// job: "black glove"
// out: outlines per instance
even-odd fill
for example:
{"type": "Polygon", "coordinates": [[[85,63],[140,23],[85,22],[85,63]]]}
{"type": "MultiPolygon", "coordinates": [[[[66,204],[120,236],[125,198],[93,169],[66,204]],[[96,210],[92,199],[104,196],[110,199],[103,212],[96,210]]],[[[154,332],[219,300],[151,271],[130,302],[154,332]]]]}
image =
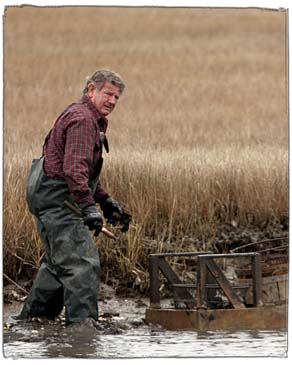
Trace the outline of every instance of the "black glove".
{"type": "Polygon", "coordinates": [[[129,228],[129,226],[131,222],[132,218],[130,214],[124,212],[121,219],[120,223],[122,224],[122,227],[120,228],[121,232],[127,232],[129,228]]]}
{"type": "Polygon", "coordinates": [[[95,234],[93,235],[97,236],[101,232],[103,225],[103,221],[102,216],[98,210],[97,209],[95,205],[91,205],[82,209],[82,211],[84,219],[84,224],[88,226],[90,231],[91,230],[95,230],[95,234]]]}
{"type": "Polygon", "coordinates": [[[118,224],[122,225],[121,231],[124,232],[128,231],[130,222],[131,222],[131,217],[129,214],[125,213],[123,209],[119,203],[110,197],[108,197],[100,202],[100,206],[104,216],[108,223],[109,223],[114,226],[118,224]]]}

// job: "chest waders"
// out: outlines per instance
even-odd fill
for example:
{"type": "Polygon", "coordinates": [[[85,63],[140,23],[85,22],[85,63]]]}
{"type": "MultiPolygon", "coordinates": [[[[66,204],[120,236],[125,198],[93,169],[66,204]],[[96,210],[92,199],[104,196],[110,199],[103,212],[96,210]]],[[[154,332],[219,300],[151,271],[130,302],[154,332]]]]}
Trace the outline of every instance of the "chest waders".
{"type": "MultiPolygon", "coordinates": [[[[45,256],[19,318],[24,319],[37,316],[43,316],[52,319],[59,315],[65,305],[66,324],[79,322],[88,317],[98,320],[98,291],[100,279],[100,264],[98,251],[90,230],[83,224],[83,219],[77,216],[68,208],[64,204],[65,199],[70,201],[70,195],[66,181],[48,178],[43,172],[43,158],[34,161],[28,178],[27,191],[27,200],[30,211],[35,215],[38,229],[45,251],[45,256]]],[[[89,183],[90,187],[94,195],[98,177],[89,183]]],[[[102,162],[102,158],[99,170],[100,173],[102,162]]]]}

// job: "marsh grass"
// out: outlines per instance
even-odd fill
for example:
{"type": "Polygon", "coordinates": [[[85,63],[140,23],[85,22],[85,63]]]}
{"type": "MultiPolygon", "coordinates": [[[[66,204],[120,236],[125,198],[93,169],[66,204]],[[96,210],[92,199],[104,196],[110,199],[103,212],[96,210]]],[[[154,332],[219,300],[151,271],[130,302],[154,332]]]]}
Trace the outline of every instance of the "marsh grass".
{"type": "Polygon", "coordinates": [[[130,232],[121,239],[118,245],[102,237],[99,244],[103,266],[103,277],[108,283],[116,278],[130,286],[146,287],[148,256],[151,252],[174,250],[195,250],[201,248],[179,243],[185,235],[196,237],[203,233],[212,248],[212,238],[218,226],[232,221],[241,226],[252,224],[264,227],[279,221],[288,215],[288,120],[286,12],[248,9],[92,8],[41,8],[24,6],[6,9],[4,25],[4,235],[4,272],[14,278],[33,274],[42,257],[42,250],[33,219],[28,212],[25,200],[25,183],[31,159],[40,155],[44,138],[56,118],[68,104],[80,97],[86,75],[101,67],[112,68],[122,75],[126,82],[127,88],[110,120],[108,135],[110,142],[110,154],[105,156],[102,182],[111,195],[122,202],[135,219],[130,232]]]}

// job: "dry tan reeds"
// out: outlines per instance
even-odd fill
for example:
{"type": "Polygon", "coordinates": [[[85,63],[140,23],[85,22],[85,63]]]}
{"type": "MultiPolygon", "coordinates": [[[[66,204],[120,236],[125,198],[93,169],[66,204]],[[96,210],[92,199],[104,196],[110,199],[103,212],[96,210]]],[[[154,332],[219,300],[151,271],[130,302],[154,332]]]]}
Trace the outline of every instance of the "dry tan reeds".
{"type": "Polygon", "coordinates": [[[6,8],[4,27],[4,213],[4,271],[15,279],[24,274],[30,275],[41,259],[42,251],[33,220],[28,212],[25,201],[25,181],[31,159],[40,154],[44,137],[59,113],[70,103],[79,98],[87,75],[104,66],[120,73],[126,81],[127,88],[110,120],[109,132],[110,154],[106,156],[102,180],[109,192],[124,204],[134,217],[134,223],[128,235],[124,236],[118,246],[102,237],[100,244],[104,278],[108,282],[118,277],[135,286],[145,286],[147,257],[150,252],[169,250],[169,243],[186,234],[195,236],[200,231],[213,232],[220,223],[235,221],[240,225],[273,223],[288,215],[288,103],[287,80],[287,12],[255,9],[182,9],[140,8],[38,8],[37,7],[6,8]]]}

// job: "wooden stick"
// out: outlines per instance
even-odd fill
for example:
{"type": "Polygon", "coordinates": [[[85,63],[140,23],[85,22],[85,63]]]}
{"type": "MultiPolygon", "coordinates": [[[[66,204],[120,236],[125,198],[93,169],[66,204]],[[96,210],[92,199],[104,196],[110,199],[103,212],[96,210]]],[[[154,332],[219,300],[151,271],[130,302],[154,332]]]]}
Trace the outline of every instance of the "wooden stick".
{"type": "Polygon", "coordinates": [[[3,274],[4,278],[19,289],[21,291],[27,295],[28,293],[28,291],[27,291],[13,280],[7,275],[4,272],[3,274]]]}
{"type": "Polygon", "coordinates": [[[101,232],[109,238],[115,240],[119,239],[118,238],[113,232],[109,231],[106,227],[102,227],[102,228],[101,232]]]}

